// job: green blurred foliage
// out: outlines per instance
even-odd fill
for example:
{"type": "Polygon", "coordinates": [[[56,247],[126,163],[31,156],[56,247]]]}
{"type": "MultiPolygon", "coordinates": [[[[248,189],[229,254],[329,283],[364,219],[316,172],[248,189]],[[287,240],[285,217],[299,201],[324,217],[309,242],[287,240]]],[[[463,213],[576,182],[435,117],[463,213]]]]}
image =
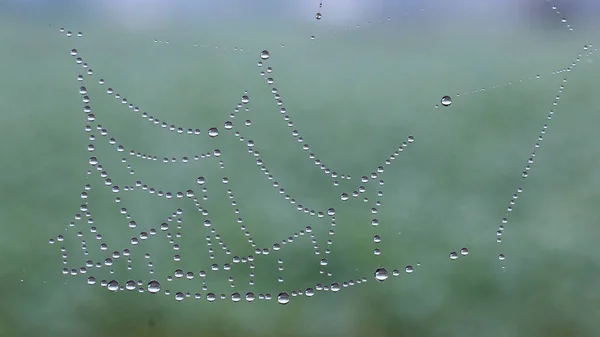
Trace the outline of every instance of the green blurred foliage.
{"type": "MultiPolygon", "coordinates": [[[[597,96],[598,65],[585,55],[571,73],[551,74],[569,65],[597,30],[589,26],[579,36],[513,26],[511,31],[479,26],[486,18],[468,19],[451,27],[397,21],[336,35],[325,32],[314,41],[307,38],[315,28],[308,24],[274,22],[279,30],[259,29],[251,19],[230,23],[182,22],[145,30],[128,30],[92,14],[38,13],[32,16],[6,10],[0,17],[2,164],[2,232],[0,249],[4,258],[1,272],[0,336],[396,336],[597,336],[600,311],[598,230],[600,191],[597,96]],[[86,182],[96,186],[89,207],[104,238],[118,248],[128,243],[127,224],[96,172],[86,178],[89,154],[76,75],[82,72],[68,52],[75,47],[95,71],[87,85],[93,108],[101,124],[129,148],[171,158],[222,148],[225,170],[214,161],[173,165],[130,160],[138,178],[163,190],[184,190],[195,185],[196,176],[204,174],[215,187],[223,175],[229,177],[241,214],[259,247],[267,247],[311,224],[324,248],[328,222],[300,214],[272,188],[242,143],[224,135],[214,138],[175,135],[150,124],[104,93],[109,85],[153,116],[169,123],[203,129],[221,125],[248,89],[250,112],[241,111],[235,128],[254,141],[269,170],[294,198],[317,210],[335,207],[337,220],[329,266],[334,276],[321,275],[308,236],[283,249],[286,282],[278,283],[275,256],[257,258],[256,289],[247,287],[248,269],[234,270],[237,291],[277,292],[368,276],[368,282],[333,292],[318,292],[313,298],[295,297],[285,307],[272,300],[252,303],[187,299],[179,303],[171,296],[108,291],[100,286],[87,286],[84,276],[63,276],[59,244],[49,245],[48,240],[64,232],[82,202],[78,195],[86,182]],[[287,110],[312,150],[330,167],[357,178],[374,170],[411,134],[416,140],[383,172],[385,183],[377,230],[371,226],[370,203],[339,201],[340,188],[336,189],[293,139],[256,64],[263,48],[270,48],[274,80],[287,110]],[[503,244],[496,244],[495,231],[517,186],[525,188],[509,218],[503,244]],[[520,177],[543,124],[550,124],[527,180],[520,177]],[[402,274],[380,283],[372,279],[375,268],[401,269],[402,274]],[[372,237],[376,233],[382,235],[382,256],[374,257],[372,237]],[[444,94],[454,95],[450,108],[432,108],[444,94]],[[59,27],[85,32],[83,38],[59,36],[59,27]],[[221,48],[190,46],[195,34],[221,48]],[[447,254],[468,246],[470,255],[451,261],[447,254]],[[169,44],[153,42],[157,35],[172,38],[169,44]],[[405,265],[416,266],[412,275],[402,272],[405,265]],[[241,126],[245,118],[252,119],[252,129],[241,126]],[[505,270],[496,256],[506,253],[505,270]],[[549,109],[556,111],[551,121],[545,120],[549,109]],[[104,88],[96,84],[99,78],[107,79],[104,88]],[[542,78],[517,82],[540,73],[542,78]],[[485,92],[463,94],[486,86],[485,92]],[[232,50],[243,43],[245,51],[232,50]],[[557,99],[559,85],[566,87],[557,99]]],[[[204,230],[191,202],[162,201],[141,193],[124,193],[123,200],[141,227],[161,224],[178,206],[183,208],[182,264],[172,262],[173,249],[164,238],[135,253],[132,272],[117,262],[114,275],[98,269],[98,279],[150,279],[141,253],[152,250],[157,278],[163,279],[182,265],[191,270],[210,269],[204,230]]],[[[228,224],[218,231],[238,255],[252,254],[232,213],[224,189],[216,189],[205,204],[214,223],[228,224]]],[[[100,141],[96,154],[115,181],[134,184],[106,139],[100,141]]],[[[65,243],[74,267],[104,255],[89,237],[90,258],[82,256],[80,242],[65,243]]],[[[165,289],[199,292],[199,281],[161,281],[165,289]]],[[[219,274],[209,286],[216,293],[232,291],[225,276],[219,274]]],[[[218,251],[217,262],[226,256],[218,251]]]]}

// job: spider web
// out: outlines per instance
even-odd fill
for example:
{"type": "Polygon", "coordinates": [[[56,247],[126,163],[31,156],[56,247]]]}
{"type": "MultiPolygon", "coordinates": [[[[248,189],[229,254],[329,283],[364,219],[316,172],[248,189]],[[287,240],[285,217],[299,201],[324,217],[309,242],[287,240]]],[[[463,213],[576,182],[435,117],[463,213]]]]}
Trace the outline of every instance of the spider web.
{"type": "MultiPolygon", "coordinates": [[[[329,17],[335,17],[336,8],[320,2],[300,35],[280,43],[244,39],[244,46],[224,46],[183,36],[177,40],[157,38],[134,42],[139,53],[129,60],[123,44],[103,57],[121,59],[121,69],[111,70],[96,53],[85,54],[93,47],[96,36],[62,27],[59,32],[69,38],[69,52],[76,65],[77,92],[83,104],[87,176],[78,211],[65,230],[49,242],[59,246],[64,265],[61,273],[116,292],[123,291],[169,295],[180,301],[188,298],[250,302],[275,299],[285,305],[294,297],[312,297],[322,291],[335,292],[367,282],[383,282],[418,271],[422,266],[441,262],[421,260],[419,252],[411,253],[411,240],[428,241],[413,229],[431,220],[411,212],[417,203],[431,203],[432,210],[447,202],[446,196],[426,196],[438,184],[452,184],[442,179],[449,168],[422,169],[432,149],[452,141],[452,126],[487,117],[496,129],[494,137],[516,137],[521,145],[529,142],[529,151],[509,148],[497,158],[519,156],[524,161],[504,167],[515,177],[512,189],[485,186],[508,194],[508,203],[489,208],[503,209],[496,221],[460,230],[439,228],[440,237],[451,237],[455,247],[431,237],[431,244],[446,250],[443,261],[477,257],[498,260],[501,271],[510,266],[501,242],[522,194],[555,113],[560,113],[560,99],[571,83],[570,79],[598,49],[592,43],[582,45],[576,29],[549,0],[544,5],[566,38],[558,57],[542,62],[539,57],[547,52],[534,35],[526,37],[514,50],[519,60],[488,60],[497,48],[510,48],[511,39],[502,39],[502,26],[478,35],[473,26],[478,20],[460,27],[460,9],[475,5],[465,0],[463,7],[436,2],[426,3],[406,2],[420,9],[342,29],[325,26],[329,17]],[[496,100],[504,108],[516,108],[500,101],[523,85],[548,97],[534,112],[507,112],[505,116],[492,116],[476,109],[482,100],[496,100]],[[211,59],[209,63],[170,64],[150,77],[159,83],[175,72],[177,81],[159,86],[136,76],[135,60],[157,61],[177,51],[211,59]],[[491,35],[496,41],[466,53],[472,45],[427,30],[427,19],[459,26],[456,31],[487,41],[491,35]],[[321,109],[340,93],[348,98],[336,103],[338,111],[363,111],[358,130],[344,124],[344,117],[321,109]],[[415,57],[415,34],[401,34],[412,28],[430,39],[431,50],[420,50],[421,59],[415,57]],[[233,67],[213,78],[197,79],[207,67],[233,67]],[[490,67],[503,69],[496,82],[476,73],[490,67]],[[519,134],[513,123],[538,126],[538,134],[519,134]],[[402,125],[387,120],[376,111],[394,109],[402,125]],[[188,102],[170,106],[159,101],[170,94],[188,102]],[[397,192],[412,183],[424,190],[418,195],[397,192]],[[373,145],[369,155],[353,151],[370,139],[373,145]],[[372,94],[368,104],[360,106],[352,96],[372,94]],[[352,79],[343,93],[326,90],[352,79]],[[361,47],[345,44],[345,51],[335,42],[361,41],[361,47]],[[411,64],[394,63],[392,58],[413,57],[411,64]],[[378,62],[393,62],[394,71],[376,66],[378,62]],[[426,67],[429,75],[416,79],[413,74],[426,67]],[[373,55],[375,48],[383,48],[382,56],[373,55]],[[426,177],[428,173],[440,178],[432,182],[426,177]],[[401,214],[385,213],[387,209],[398,209],[401,214]],[[376,39],[364,39],[365,32],[376,39]],[[217,100],[210,97],[224,91],[217,100]]],[[[496,6],[507,11],[508,26],[518,24],[512,2],[496,6]]],[[[475,181],[460,183],[477,193],[475,181]]],[[[473,137],[491,130],[474,130],[473,137]]],[[[451,156],[437,160],[453,163],[451,156]]],[[[485,164],[473,159],[473,166],[485,164]]]]}

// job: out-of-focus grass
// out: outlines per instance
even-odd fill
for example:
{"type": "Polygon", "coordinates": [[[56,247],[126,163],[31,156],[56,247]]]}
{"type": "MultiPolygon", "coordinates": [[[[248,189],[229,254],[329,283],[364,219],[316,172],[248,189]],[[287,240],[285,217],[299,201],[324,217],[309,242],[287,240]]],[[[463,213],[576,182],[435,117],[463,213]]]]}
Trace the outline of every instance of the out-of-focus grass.
{"type": "MultiPolygon", "coordinates": [[[[154,44],[149,33],[121,32],[109,23],[88,23],[66,29],[86,31],[85,38],[72,42],[58,35],[56,26],[12,17],[2,21],[2,115],[2,253],[5,261],[1,273],[0,336],[167,336],[196,334],[211,336],[258,335],[455,336],[592,336],[597,334],[598,302],[597,200],[599,148],[595,139],[598,111],[594,93],[599,68],[583,57],[580,65],[566,77],[543,72],[568,65],[579,49],[556,50],[553,43],[578,47],[583,41],[516,30],[495,38],[496,51],[482,35],[458,26],[448,46],[420,38],[419,33],[399,34],[402,23],[295,44],[271,51],[272,77],[297,128],[321,159],[335,170],[351,173],[355,179],[374,170],[410,134],[416,139],[384,173],[385,186],[379,215],[383,254],[374,258],[368,205],[341,203],[338,193],[291,137],[256,66],[262,35],[248,31],[243,41],[252,51],[237,52],[187,47],[188,41],[174,28],[172,44],[154,44]],[[369,282],[334,293],[321,291],[313,298],[295,297],[285,308],[271,302],[239,303],[186,300],[178,304],[171,296],[117,292],[86,285],[83,277],[63,277],[59,248],[46,242],[63,231],[82,201],[77,197],[86,182],[98,187],[89,207],[106,241],[127,244],[131,234],[122,235],[126,224],[97,176],[84,177],[89,155],[75,76],[78,70],[67,52],[75,45],[96,72],[88,88],[95,114],[120,142],[139,151],[174,157],[222,148],[227,168],[222,172],[214,162],[171,166],[131,161],[137,177],[163,190],[185,190],[199,174],[217,180],[227,174],[246,223],[262,248],[311,224],[317,232],[327,231],[322,222],[300,215],[271,188],[243,145],[222,136],[214,139],[175,136],[148,124],[103,93],[108,85],[157,118],[189,127],[220,126],[245,90],[249,90],[251,110],[236,117],[236,129],[255,142],[269,170],[291,195],[312,208],[335,206],[338,218],[330,262],[334,277],[319,276],[309,238],[302,238],[284,250],[286,283],[278,285],[276,268],[257,262],[257,286],[271,293],[367,276],[369,282]],[[495,243],[495,229],[515,188],[522,185],[525,189],[510,217],[502,246],[495,243]],[[537,154],[530,177],[523,181],[520,174],[544,122],[551,125],[537,154]],[[375,267],[402,268],[411,263],[417,271],[379,283],[371,278],[375,267]],[[431,108],[442,94],[462,93],[484,85],[488,92],[456,97],[450,109],[431,108]],[[492,85],[536,74],[540,70],[543,78],[491,89],[492,85]],[[450,262],[448,253],[469,246],[470,255],[450,262]],[[561,83],[566,87],[556,108],[551,107],[561,83]],[[502,270],[496,257],[501,251],[507,255],[506,270],[502,270]],[[253,128],[242,128],[241,119],[252,118],[253,128]],[[557,111],[551,121],[544,120],[549,108],[557,111]],[[102,88],[95,84],[100,77],[111,83],[102,88]]],[[[201,218],[191,212],[193,205],[184,203],[184,264],[196,272],[209,267],[204,232],[193,228],[201,218]]],[[[157,226],[178,206],[139,194],[124,194],[127,205],[142,226],[157,226]]],[[[231,229],[219,230],[234,251],[247,249],[223,191],[214,190],[206,202],[212,218],[232,222],[231,229]]],[[[163,238],[150,245],[160,280],[173,272],[172,249],[163,238]]],[[[104,139],[96,152],[115,181],[129,177],[104,139]]],[[[119,263],[113,276],[99,270],[98,278],[150,279],[140,257],[129,274],[119,263]]],[[[244,21],[209,36],[229,47],[230,36],[243,30],[244,21]]],[[[199,290],[200,283],[163,282],[163,288],[199,290]]],[[[72,241],[67,250],[74,261],[85,262],[79,243],[72,241]]],[[[247,270],[236,270],[238,291],[246,291],[247,270]]],[[[231,291],[224,276],[209,285],[221,291],[231,291]]],[[[92,237],[87,242],[92,257],[101,256],[92,237]]],[[[297,30],[277,33],[296,37],[297,30]]]]}

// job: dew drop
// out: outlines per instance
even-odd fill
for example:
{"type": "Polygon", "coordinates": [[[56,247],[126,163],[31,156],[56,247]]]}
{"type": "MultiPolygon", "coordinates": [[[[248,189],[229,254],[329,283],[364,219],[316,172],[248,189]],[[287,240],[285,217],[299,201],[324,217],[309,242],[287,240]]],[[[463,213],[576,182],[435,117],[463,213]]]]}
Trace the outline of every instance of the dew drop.
{"type": "Polygon", "coordinates": [[[234,302],[239,302],[241,300],[241,296],[238,292],[234,292],[231,296],[231,300],[234,302]]]}
{"type": "Polygon", "coordinates": [[[387,269],[383,268],[379,268],[375,271],[374,276],[377,281],[385,281],[389,276],[387,269]]]}
{"type": "Polygon", "coordinates": [[[265,50],[263,50],[260,55],[261,59],[266,60],[270,57],[270,55],[269,51],[265,50]]]}
{"type": "Polygon", "coordinates": [[[322,14],[319,12],[315,14],[317,15],[315,16],[317,20],[320,20],[322,18],[322,14]]]}
{"type": "Polygon", "coordinates": [[[148,292],[149,292],[153,294],[158,293],[160,290],[160,283],[156,280],[152,280],[148,283],[147,288],[148,292]]]}
{"type": "Polygon", "coordinates": [[[469,252],[468,248],[464,247],[466,248],[462,248],[460,252],[461,254],[461,255],[465,256],[469,254],[469,252]]]}
{"type": "Polygon", "coordinates": [[[110,291],[115,292],[119,289],[119,285],[118,281],[114,280],[113,280],[108,283],[107,288],[110,291]]]}
{"type": "Polygon", "coordinates": [[[215,127],[208,129],[208,135],[213,138],[218,136],[219,134],[219,130],[215,127]]]}
{"type": "Polygon", "coordinates": [[[458,256],[457,252],[451,252],[449,255],[450,259],[454,260],[458,258],[458,256]]]}
{"type": "Polygon", "coordinates": [[[444,106],[450,106],[452,102],[452,100],[450,96],[443,96],[441,100],[441,104],[444,106]]]}
{"type": "Polygon", "coordinates": [[[278,303],[284,305],[288,303],[289,303],[290,298],[288,293],[286,292],[282,292],[278,294],[277,299],[278,303]]]}

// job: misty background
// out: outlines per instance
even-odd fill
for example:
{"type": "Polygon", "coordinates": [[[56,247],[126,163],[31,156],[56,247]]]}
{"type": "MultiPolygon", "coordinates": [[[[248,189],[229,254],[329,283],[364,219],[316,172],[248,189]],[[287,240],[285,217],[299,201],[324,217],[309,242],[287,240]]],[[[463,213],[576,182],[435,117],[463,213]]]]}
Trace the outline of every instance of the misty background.
{"type": "Polygon", "coordinates": [[[2,215],[0,336],[173,336],[177,335],[246,336],[598,336],[600,312],[598,231],[600,191],[597,94],[598,60],[600,6],[597,1],[356,1],[303,1],[22,1],[0,3],[1,86],[0,97],[2,215]],[[98,131],[95,153],[115,183],[123,187],[138,180],[166,191],[194,191],[210,196],[202,203],[233,255],[256,255],[256,286],[249,286],[249,268],[233,266],[231,273],[217,272],[207,278],[208,291],[228,296],[209,304],[197,272],[232,259],[213,241],[215,260],[210,259],[202,217],[189,200],[166,200],[146,193],[121,192],[121,206],[93,168],[90,176],[88,140],[77,77],[82,74],[98,123],[128,149],[175,159],[222,149],[223,170],[215,160],[173,164],[146,161],[118,153],[98,131]],[[328,266],[321,267],[308,236],[299,237],[278,254],[258,255],[249,247],[226,193],[231,188],[243,219],[258,247],[269,247],[311,225],[323,252],[331,238],[328,266]],[[237,130],[254,143],[271,175],[301,204],[315,210],[336,209],[335,236],[328,235],[330,218],[320,219],[303,214],[280,195],[241,142],[231,134],[237,130]],[[129,242],[135,231],[158,226],[181,207],[181,261],[175,263],[173,245],[162,233],[133,249],[129,242]],[[272,96],[271,88],[276,86],[294,126],[328,168],[354,177],[336,188],[293,136],[272,96]],[[113,292],[85,280],[92,275],[99,281],[160,280],[163,291],[155,295],[126,290],[113,292]],[[154,125],[105,92],[110,87],[155,119],[203,131],[200,136],[177,135],[154,125]],[[364,278],[368,281],[336,291],[317,291],[314,297],[294,296],[285,307],[276,302],[277,293],[364,278]],[[343,203],[339,196],[382,165],[383,197],[377,198],[377,182],[358,198],[343,203]],[[79,193],[90,183],[89,208],[103,240],[96,240],[85,220],[65,231],[83,202],[79,193]],[[111,267],[89,268],[88,274],[63,275],[63,268],[80,268],[88,260],[100,262],[128,246],[132,251],[131,263],[121,256],[111,267]],[[273,300],[233,303],[231,292],[271,293],[273,300]],[[496,233],[516,187],[523,187],[498,244],[496,233]],[[244,94],[251,100],[234,120],[234,129],[226,132],[223,125],[244,94]],[[548,126],[527,178],[521,178],[544,124],[548,126]],[[416,139],[389,166],[383,163],[410,135],[416,139]],[[383,282],[375,281],[373,274],[378,267],[401,271],[383,282]],[[178,267],[195,272],[195,280],[167,279],[178,267]],[[132,233],[119,210],[126,206],[139,225],[132,233]],[[90,76],[69,53],[74,47],[94,72],[90,76]],[[200,174],[208,179],[209,192],[201,193],[195,181],[200,174]],[[371,226],[373,201],[378,200],[378,228],[371,226]],[[453,98],[452,106],[435,108],[445,94],[453,98]],[[448,255],[467,247],[470,254],[451,260],[448,255]],[[259,73],[272,66],[272,86],[259,73]],[[221,134],[213,139],[206,136],[209,127],[219,127],[221,134]],[[259,69],[260,51],[268,50],[271,56],[259,69]],[[77,231],[82,231],[89,255],[85,257],[77,231]],[[175,300],[177,290],[192,295],[181,302],[175,300]],[[61,247],[66,249],[69,264],[63,265],[61,247]],[[155,274],[148,274],[148,260],[154,261],[155,274]],[[61,233],[65,242],[47,243],[61,233]],[[120,157],[136,170],[132,177],[120,157]],[[283,258],[284,271],[278,270],[277,257],[283,258]],[[100,241],[108,243],[108,251],[99,250],[100,241]],[[382,236],[381,244],[373,243],[374,234],[382,236]],[[231,180],[225,187],[220,181],[224,175],[231,180]]]}

